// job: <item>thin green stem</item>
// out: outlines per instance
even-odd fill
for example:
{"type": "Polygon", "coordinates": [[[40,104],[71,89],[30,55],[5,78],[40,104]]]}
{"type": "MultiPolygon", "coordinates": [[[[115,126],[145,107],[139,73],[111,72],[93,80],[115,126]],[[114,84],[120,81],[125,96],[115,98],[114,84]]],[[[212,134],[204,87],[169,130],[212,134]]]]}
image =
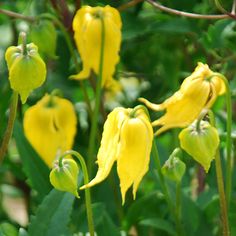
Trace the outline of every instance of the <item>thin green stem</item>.
{"type": "Polygon", "coordinates": [[[203,19],[213,20],[229,18],[231,17],[227,14],[214,15],[208,14],[210,15],[192,13],[181,11],[175,9],[169,8],[164,6],[159,3],[152,0],[145,0],[154,7],[164,12],[165,12],[176,15],[190,18],[203,19]]]}
{"type": "Polygon", "coordinates": [[[14,91],[12,97],[12,99],[10,109],[8,122],[7,126],[2,142],[0,149],[0,162],[1,164],[3,160],[8,147],[9,142],[12,135],[14,124],[15,119],[16,117],[18,101],[18,93],[14,91]]]}
{"type": "Polygon", "coordinates": [[[0,14],[3,14],[13,18],[16,18],[30,22],[34,22],[36,20],[35,17],[27,16],[11,11],[3,9],[0,9],[0,14]]]}
{"type": "MultiPolygon", "coordinates": [[[[88,226],[89,231],[90,235],[90,236],[94,236],[94,225],[93,218],[91,201],[90,190],[91,189],[87,188],[85,190],[85,201],[87,214],[88,226]]],[[[81,154],[75,151],[71,150],[67,151],[59,158],[62,158],[68,155],[72,155],[76,157],[78,160],[81,166],[84,177],[84,183],[85,185],[89,183],[89,180],[87,167],[85,162],[84,159],[81,154]]]]}
{"type": "MultiPolygon", "coordinates": [[[[76,69],[77,73],[78,72],[80,71],[80,67],[75,54],[73,44],[72,42],[69,34],[62,23],[54,16],[50,14],[46,13],[44,14],[42,14],[38,17],[41,18],[50,19],[54,21],[56,25],[60,28],[63,34],[67,45],[71,56],[75,65],[76,69]]],[[[92,111],[90,102],[88,94],[84,84],[83,81],[79,81],[84,97],[86,103],[88,108],[88,112],[90,116],[90,119],[92,116],[92,111]]]]}
{"type": "Polygon", "coordinates": [[[222,79],[225,85],[226,93],[226,99],[227,119],[227,127],[226,146],[226,161],[227,159],[226,166],[226,197],[227,205],[229,208],[230,204],[232,187],[232,174],[233,170],[232,147],[232,141],[231,137],[232,127],[232,108],[231,93],[228,81],[226,77],[219,73],[214,73],[214,74],[222,79]]]}
{"type": "Polygon", "coordinates": [[[160,180],[160,184],[165,197],[166,201],[168,205],[169,210],[175,219],[175,212],[174,205],[172,203],[168,189],[166,184],[165,179],[162,173],[161,168],[161,164],[160,162],[158,150],[154,139],[153,141],[152,152],[155,164],[156,164],[157,170],[158,175],[160,180]]]}
{"type": "MultiPolygon", "coordinates": [[[[223,227],[223,236],[229,236],[230,234],[228,219],[227,207],[227,203],[225,195],[224,187],[224,183],[223,178],[222,169],[220,157],[220,152],[218,147],[217,153],[216,151],[215,162],[216,172],[218,189],[219,193],[220,202],[221,216],[222,223],[223,227]]],[[[215,120],[214,115],[212,111],[209,111],[209,113],[210,121],[211,125],[215,127],[215,120]]]]}
{"type": "Polygon", "coordinates": [[[93,112],[92,123],[89,141],[88,154],[88,169],[90,172],[91,174],[92,168],[92,163],[93,165],[95,143],[96,139],[97,131],[99,116],[99,110],[101,101],[102,89],[103,66],[104,62],[104,57],[105,37],[105,26],[103,17],[101,15],[101,44],[100,59],[99,72],[98,79],[96,85],[95,105],[94,111],[93,112]]]}
{"type": "Polygon", "coordinates": [[[177,182],[176,185],[176,230],[178,234],[178,235],[183,236],[182,232],[181,217],[181,182],[177,182]]]}

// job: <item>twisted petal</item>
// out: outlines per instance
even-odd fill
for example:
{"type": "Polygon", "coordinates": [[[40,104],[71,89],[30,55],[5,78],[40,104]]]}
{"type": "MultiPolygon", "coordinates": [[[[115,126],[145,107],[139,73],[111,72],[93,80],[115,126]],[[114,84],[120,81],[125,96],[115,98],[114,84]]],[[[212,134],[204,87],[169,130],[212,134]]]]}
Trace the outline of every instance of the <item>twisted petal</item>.
{"type": "Polygon", "coordinates": [[[98,152],[97,159],[98,167],[98,171],[94,179],[90,181],[87,185],[82,186],[80,189],[82,189],[93,186],[98,183],[104,180],[108,175],[111,169],[113,164],[117,159],[117,150],[119,139],[119,131],[122,124],[126,116],[126,109],[122,108],[116,108],[109,114],[104,126],[104,129],[102,137],[101,145],[98,152]]]}
{"type": "Polygon", "coordinates": [[[166,112],[162,117],[153,122],[153,126],[163,126],[154,134],[156,135],[160,134],[168,129],[176,127],[184,127],[192,123],[199,115],[204,108],[210,108],[214,103],[217,97],[225,92],[225,86],[223,81],[219,76],[209,69],[208,65],[202,63],[198,63],[198,65],[193,73],[188,77],[184,80],[179,90],[172,96],[166,100],[161,104],[154,104],[150,102],[143,98],[138,99],[150,108],[157,111],[165,110],[166,112]]]}
{"type": "Polygon", "coordinates": [[[42,158],[49,167],[52,167],[53,162],[58,152],[64,152],[72,148],[74,138],[76,131],[76,115],[72,104],[68,100],[56,97],[53,97],[53,106],[48,106],[50,95],[45,95],[37,104],[29,108],[25,113],[23,122],[25,135],[31,144],[37,152],[42,158]]]}
{"type": "Polygon", "coordinates": [[[122,203],[124,204],[126,192],[131,185],[133,185],[133,195],[135,199],[137,189],[143,177],[148,170],[153,134],[152,128],[149,122],[147,117],[140,117],[136,118],[131,118],[126,119],[121,129],[120,134],[120,140],[118,148],[117,161],[117,169],[120,180],[120,185],[122,197],[122,203]]]}

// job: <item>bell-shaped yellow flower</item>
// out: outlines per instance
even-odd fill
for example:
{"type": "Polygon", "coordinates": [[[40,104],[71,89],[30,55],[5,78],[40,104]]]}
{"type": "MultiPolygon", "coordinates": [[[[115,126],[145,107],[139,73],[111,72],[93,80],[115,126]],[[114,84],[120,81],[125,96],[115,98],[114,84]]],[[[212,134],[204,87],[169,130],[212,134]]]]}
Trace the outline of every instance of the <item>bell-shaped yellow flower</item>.
{"type": "Polygon", "coordinates": [[[77,122],[76,115],[74,110],[73,105],[69,100],[46,94],[37,104],[31,107],[25,112],[23,124],[25,134],[27,138],[33,147],[48,166],[52,167],[54,161],[57,155],[66,151],[72,148],[73,144],[74,137],[76,132],[76,126],[77,122]]]}
{"type": "Polygon", "coordinates": [[[137,189],[143,177],[148,170],[153,136],[153,131],[148,117],[143,109],[144,108],[137,107],[133,109],[127,109],[119,107],[114,109],[109,115],[105,123],[100,148],[97,155],[98,171],[95,178],[86,185],[82,186],[81,189],[93,186],[104,180],[108,175],[114,162],[117,161],[117,169],[119,178],[123,205],[125,201],[125,195],[128,189],[133,185],[133,197],[135,198],[137,189]]]}
{"type": "Polygon", "coordinates": [[[102,80],[102,84],[105,85],[111,80],[115,70],[115,67],[119,60],[119,52],[121,41],[121,24],[122,26],[120,15],[116,9],[109,6],[101,7],[95,7],[85,6],[78,10],[74,18],[73,23],[74,36],[77,47],[83,63],[83,70],[79,74],[71,76],[71,78],[78,79],[85,79],[89,77],[91,70],[92,70],[97,74],[99,73],[100,59],[101,50],[102,30],[102,19],[104,23],[104,56],[103,63],[102,80]]]}
{"type": "Polygon", "coordinates": [[[161,117],[152,123],[154,127],[155,126],[163,126],[154,134],[157,135],[171,128],[178,127],[185,127],[192,123],[199,115],[204,108],[210,108],[216,100],[217,96],[222,95],[225,91],[225,86],[223,80],[218,76],[213,74],[215,73],[209,69],[208,65],[202,63],[198,63],[198,65],[193,73],[188,77],[184,80],[180,88],[176,93],[166,100],[161,104],[155,104],[151,103],[143,98],[138,99],[143,102],[150,108],[156,111],[166,110],[166,113],[161,117]]]}

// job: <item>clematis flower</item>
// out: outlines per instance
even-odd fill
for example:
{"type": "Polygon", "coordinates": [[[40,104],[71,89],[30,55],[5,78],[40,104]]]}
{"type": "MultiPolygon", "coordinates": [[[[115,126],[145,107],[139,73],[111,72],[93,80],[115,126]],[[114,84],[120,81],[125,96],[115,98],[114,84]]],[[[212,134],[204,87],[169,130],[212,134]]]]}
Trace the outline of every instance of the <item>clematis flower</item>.
{"type": "Polygon", "coordinates": [[[120,181],[120,185],[122,197],[122,203],[124,204],[125,200],[125,196],[128,189],[133,185],[133,196],[135,200],[137,189],[143,177],[148,170],[153,136],[153,131],[148,117],[143,109],[139,107],[133,108],[135,109],[116,108],[109,114],[105,123],[100,148],[97,155],[98,171],[94,179],[90,181],[87,185],[82,186],[81,189],[94,186],[104,180],[108,175],[115,161],[117,161],[117,170],[120,181]]]}
{"type": "Polygon", "coordinates": [[[76,115],[72,104],[69,100],[46,94],[37,104],[31,107],[25,112],[23,121],[24,131],[27,138],[30,143],[44,161],[51,168],[57,155],[66,151],[72,148],[73,144],[74,137],[76,132],[76,122],[77,124],[76,115]]]}
{"type": "Polygon", "coordinates": [[[111,80],[115,70],[115,67],[119,60],[119,52],[121,41],[121,24],[122,26],[120,15],[116,9],[109,6],[101,7],[95,7],[85,6],[78,10],[73,20],[73,24],[74,36],[77,47],[83,63],[83,70],[78,74],[70,77],[79,80],[88,78],[92,70],[95,74],[99,74],[100,61],[102,33],[102,20],[104,23],[104,53],[102,77],[102,84],[105,85],[111,80]]]}
{"type": "Polygon", "coordinates": [[[152,123],[153,126],[163,126],[154,134],[157,135],[171,128],[178,127],[185,127],[191,124],[199,115],[204,108],[210,108],[214,103],[217,97],[225,92],[225,86],[223,80],[219,76],[214,74],[214,72],[209,69],[208,65],[199,62],[193,73],[188,77],[184,80],[179,90],[161,104],[154,104],[143,98],[138,99],[141,101],[147,106],[152,109],[156,111],[160,111],[165,110],[166,112],[164,115],[152,123]]]}

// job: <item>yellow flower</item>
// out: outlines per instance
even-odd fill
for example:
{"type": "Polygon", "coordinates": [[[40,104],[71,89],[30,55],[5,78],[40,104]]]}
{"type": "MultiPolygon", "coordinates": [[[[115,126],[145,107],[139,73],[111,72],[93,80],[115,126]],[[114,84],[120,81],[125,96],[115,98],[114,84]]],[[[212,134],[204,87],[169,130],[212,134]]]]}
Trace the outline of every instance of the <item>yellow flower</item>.
{"type": "Polygon", "coordinates": [[[188,77],[184,80],[179,90],[172,96],[166,100],[161,104],[155,104],[151,103],[144,98],[140,98],[140,101],[144,102],[148,107],[156,111],[166,110],[166,113],[161,117],[152,123],[154,127],[155,126],[163,126],[154,134],[157,135],[171,128],[178,127],[185,127],[192,123],[199,115],[204,108],[210,108],[216,100],[217,96],[222,95],[225,91],[225,86],[223,80],[218,76],[213,74],[215,73],[209,69],[208,65],[199,62],[194,72],[188,77]]]}
{"type": "Polygon", "coordinates": [[[148,117],[143,109],[139,107],[132,109],[127,109],[119,107],[114,109],[109,115],[105,123],[100,148],[97,155],[98,171],[95,178],[86,185],[82,186],[81,189],[93,186],[104,180],[108,175],[114,162],[117,161],[117,170],[120,181],[120,185],[122,197],[122,202],[124,205],[126,191],[133,185],[133,197],[135,198],[137,189],[143,177],[148,170],[153,136],[153,131],[148,117]]]}
{"type": "Polygon", "coordinates": [[[105,36],[104,49],[103,71],[102,73],[103,77],[102,84],[105,85],[111,80],[115,70],[115,67],[119,60],[119,52],[121,41],[121,19],[119,13],[116,9],[109,6],[101,7],[95,7],[85,6],[78,10],[74,18],[73,22],[74,38],[83,63],[83,70],[78,74],[71,77],[77,79],[85,79],[89,77],[91,70],[92,70],[97,74],[99,73],[100,57],[101,50],[102,20],[103,18],[104,26],[104,32],[105,36]]]}
{"type": "Polygon", "coordinates": [[[33,147],[48,166],[52,167],[54,161],[57,155],[66,151],[72,148],[73,144],[74,137],[76,132],[76,122],[77,124],[76,115],[73,106],[71,102],[65,99],[50,95],[46,94],[37,104],[31,107],[25,112],[23,124],[24,128],[25,135],[33,147]]]}

